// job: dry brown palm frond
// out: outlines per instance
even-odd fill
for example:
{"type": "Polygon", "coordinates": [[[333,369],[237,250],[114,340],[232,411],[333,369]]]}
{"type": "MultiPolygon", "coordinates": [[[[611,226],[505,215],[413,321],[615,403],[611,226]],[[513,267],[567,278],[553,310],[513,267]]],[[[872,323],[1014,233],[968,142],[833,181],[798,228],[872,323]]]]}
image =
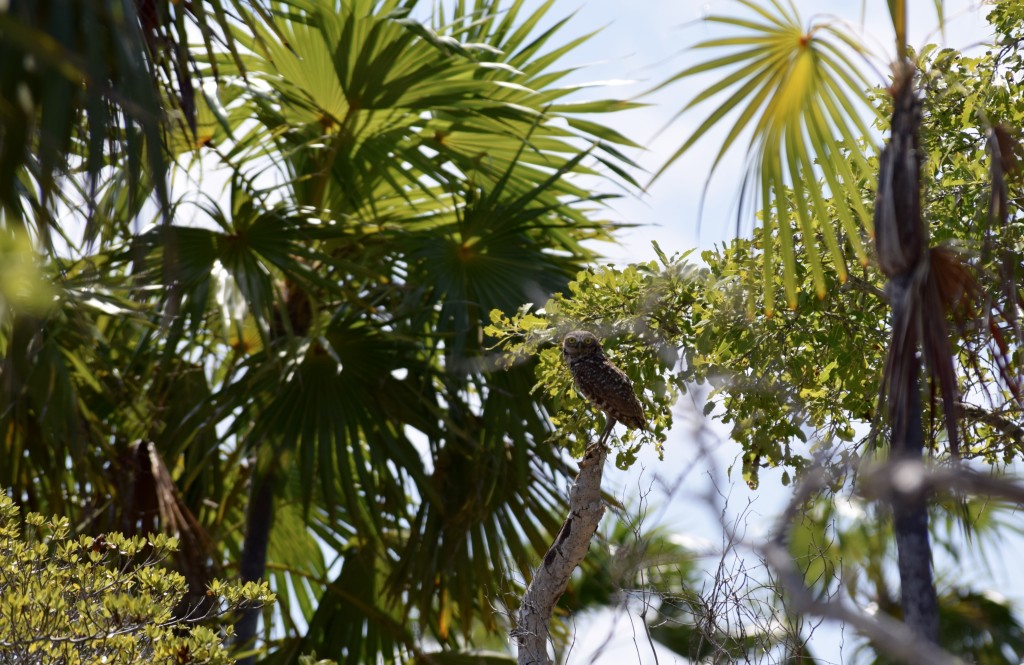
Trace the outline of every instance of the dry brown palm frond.
{"type": "Polygon", "coordinates": [[[182,573],[187,580],[190,592],[183,601],[185,606],[176,610],[185,615],[198,611],[201,616],[205,597],[205,591],[215,573],[210,567],[212,543],[207,533],[184,502],[161,456],[152,442],[140,441],[131,446],[131,458],[128,462],[128,484],[122,522],[125,535],[143,535],[163,533],[179,538],[180,544],[175,557],[182,573]]]}

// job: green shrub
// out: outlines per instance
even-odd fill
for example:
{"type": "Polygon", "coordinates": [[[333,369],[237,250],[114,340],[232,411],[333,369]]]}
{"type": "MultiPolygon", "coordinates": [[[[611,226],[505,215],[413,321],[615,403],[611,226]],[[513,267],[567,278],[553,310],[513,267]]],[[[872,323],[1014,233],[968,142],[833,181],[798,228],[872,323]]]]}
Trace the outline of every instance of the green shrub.
{"type": "Polygon", "coordinates": [[[20,521],[18,508],[9,497],[0,496],[0,665],[103,663],[224,664],[233,662],[222,642],[231,635],[231,626],[216,629],[198,624],[239,608],[272,602],[273,596],[265,584],[232,585],[214,581],[206,592],[210,603],[198,617],[176,618],[173,611],[188,591],[184,577],[159,565],[176,548],[178,540],[164,535],[128,538],[114,532],[97,538],[86,536],[70,537],[67,519],[28,514],[20,521]]]}

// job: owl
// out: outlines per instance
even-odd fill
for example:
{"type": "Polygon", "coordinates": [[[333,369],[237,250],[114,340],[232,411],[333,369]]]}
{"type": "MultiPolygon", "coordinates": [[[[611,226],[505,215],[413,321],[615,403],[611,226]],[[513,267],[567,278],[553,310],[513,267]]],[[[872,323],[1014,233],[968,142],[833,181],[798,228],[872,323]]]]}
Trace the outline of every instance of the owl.
{"type": "Polygon", "coordinates": [[[596,336],[588,331],[573,331],[564,336],[562,343],[562,351],[578,390],[590,401],[606,414],[607,422],[598,444],[605,442],[616,422],[621,422],[630,428],[647,429],[647,423],[643,409],[626,374],[607,359],[596,336]]]}

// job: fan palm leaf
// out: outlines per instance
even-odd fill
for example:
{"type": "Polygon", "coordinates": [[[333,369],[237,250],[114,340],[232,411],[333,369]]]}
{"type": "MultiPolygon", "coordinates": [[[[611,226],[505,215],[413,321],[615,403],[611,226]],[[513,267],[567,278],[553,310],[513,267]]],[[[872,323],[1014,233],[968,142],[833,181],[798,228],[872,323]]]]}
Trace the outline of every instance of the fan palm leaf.
{"type": "MultiPolygon", "coordinates": [[[[766,233],[780,233],[784,292],[790,309],[796,306],[797,289],[793,262],[794,232],[820,241],[805,245],[818,297],[825,295],[820,251],[829,252],[842,281],[846,276],[844,251],[835,230],[827,224],[812,224],[811,219],[828,219],[832,217],[817,184],[823,179],[831,196],[845,238],[862,265],[868,262],[861,232],[872,233],[871,217],[861,197],[861,177],[870,171],[867,159],[873,147],[862,142],[872,136],[865,116],[875,112],[866,93],[870,85],[853,60],[866,52],[838,22],[817,21],[804,28],[794,9],[777,0],[762,5],[751,0],[737,0],[752,14],[751,18],[712,14],[706,21],[733,30],[735,34],[701,41],[694,48],[726,50],[725,54],[706,60],[675,75],[662,86],[712,71],[721,77],[691,99],[680,113],[713,99],[723,99],[655,175],[656,179],[713,129],[727,122],[731,124],[715,156],[709,179],[735,142],[749,132],[747,171],[741,183],[741,201],[760,204],[766,233]]],[[[769,315],[774,309],[775,255],[765,254],[763,264],[765,307],[769,315]]]]}
{"type": "MultiPolygon", "coordinates": [[[[607,141],[630,145],[628,140],[580,118],[575,130],[549,122],[547,116],[615,110],[622,104],[595,102],[553,114],[547,106],[573,89],[543,90],[558,77],[544,71],[569,49],[557,48],[538,66],[529,61],[555,33],[533,40],[515,24],[519,4],[499,15],[495,3],[481,3],[470,12],[463,7],[435,30],[398,17],[393,4],[301,2],[277,5],[246,20],[258,29],[235,37],[250,86],[237,79],[260,124],[222,152],[245,175],[234,184],[231,210],[205,203],[203,209],[219,229],[156,229],[147,237],[148,266],[170,265],[161,255],[174,250],[183,262],[177,277],[189,287],[184,301],[195,337],[212,317],[215,265],[230,275],[273,352],[250,351],[211,401],[224,405],[200,410],[207,428],[242,398],[248,403],[227,430],[247,450],[298,479],[285,494],[300,505],[309,530],[343,556],[342,576],[380,574],[356,609],[339,585],[274,553],[278,536],[271,532],[267,569],[273,570],[283,612],[311,621],[306,647],[334,648],[314,626],[334,626],[345,635],[388,635],[360,646],[368,654],[409,648],[409,636],[393,632],[394,621],[415,617],[440,643],[451,645],[481,617],[490,626],[496,619],[489,596],[508,578],[527,575],[532,547],[543,547],[559,498],[549,479],[565,471],[554,452],[540,446],[551,426],[528,397],[528,380],[501,388],[478,342],[481,313],[560,289],[593,255],[580,241],[608,237],[609,223],[590,221],[582,204],[601,202],[563,176],[595,171],[583,161],[592,158],[621,172],[630,165],[607,141]],[[309,329],[274,335],[275,317],[284,317],[282,281],[292,282],[314,305],[309,329]],[[282,184],[262,194],[255,184],[269,162],[284,172],[282,184]],[[500,32],[511,57],[494,45],[500,32]]],[[[230,61],[219,61],[221,74],[238,76],[230,61]]]]}
{"type": "MultiPolygon", "coordinates": [[[[2,322],[5,448],[18,464],[0,469],[4,486],[39,508],[68,514],[84,525],[120,528],[128,480],[132,452],[144,457],[172,516],[132,522],[166,529],[203,529],[196,554],[214,568],[249,570],[254,520],[266,519],[265,572],[281,600],[263,635],[279,658],[310,649],[365,661],[419,653],[424,635],[449,650],[482,625],[495,627],[494,597],[529,573],[534,550],[545,547],[554,528],[566,466],[546,441],[552,425],[530,392],[529,366],[496,375],[481,340],[480,315],[558,291],[596,255],[584,241],[608,238],[616,226],[593,215],[603,201],[573,179],[594,173],[630,181],[629,140],[591,118],[630,106],[617,100],[567,101],[579,88],[555,86],[570,70],[555,65],[583,39],[556,44],[563,21],[537,31],[550,2],[531,14],[522,2],[456,3],[429,28],[413,19],[416,2],[297,0],[285,3],[196,3],[164,15],[209,26],[182,65],[177,52],[153,67],[163,77],[152,93],[160,110],[154,141],[122,129],[114,115],[88,117],[117,141],[100,154],[101,179],[89,168],[93,125],[74,129],[75,152],[57,208],[69,213],[58,229],[70,250],[55,260],[57,306],[42,313],[2,322]],[[249,511],[252,488],[271,481],[274,517],[249,511]],[[139,167],[157,155],[176,177],[163,202],[164,171],[139,167]],[[188,101],[180,92],[182,66],[199,77],[188,101]],[[70,507],[65,496],[89,497],[70,507]]],[[[22,201],[46,211],[33,192],[42,172],[21,169],[22,201]]],[[[100,100],[116,112],[121,98],[100,100]]]]}

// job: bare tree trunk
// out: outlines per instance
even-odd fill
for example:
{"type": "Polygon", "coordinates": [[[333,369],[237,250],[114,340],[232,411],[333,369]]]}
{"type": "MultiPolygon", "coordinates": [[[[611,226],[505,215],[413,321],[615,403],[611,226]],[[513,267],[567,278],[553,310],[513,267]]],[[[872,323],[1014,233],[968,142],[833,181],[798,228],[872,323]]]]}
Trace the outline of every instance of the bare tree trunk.
{"type": "MultiPolygon", "coordinates": [[[[874,218],[876,250],[880,268],[889,279],[887,290],[892,311],[892,334],[884,378],[891,428],[890,458],[895,463],[905,461],[922,462],[924,438],[920,392],[921,366],[918,353],[923,341],[933,339],[935,332],[923,330],[925,324],[944,325],[943,311],[926,311],[926,307],[940,307],[937,302],[924,302],[924,285],[929,278],[928,230],[921,209],[920,167],[922,159],[919,137],[921,106],[914,87],[915,69],[908,60],[895,64],[892,91],[894,101],[890,139],[880,155],[878,186],[874,218]]],[[[926,492],[923,479],[904,478],[891,494],[901,587],[901,601],[906,625],[917,635],[932,642],[938,640],[938,605],[932,576],[926,492]]],[[[955,428],[951,428],[951,445],[955,446],[955,428]]]]}
{"type": "MultiPolygon", "coordinates": [[[[905,385],[906,395],[905,408],[893,409],[890,460],[894,463],[909,461],[918,463],[912,467],[904,466],[908,474],[916,470],[921,470],[921,479],[909,477],[896,480],[891,496],[901,589],[901,602],[905,622],[916,635],[938,644],[939,626],[939,612],[931,565],[932,556],[928,527],[928,496],[923,474],[924,435],[920,386],[920,363],[914,357],[903,361],[912,362],[905,385]]],[[[893,301],[894,330],[905,329],[896,319],[908,316],[905,299],[896,296],[893,301]]]]}
{"type": "Polygon", "coordinates": [[[549,624],[555,605],[564,592],[572,572],[583,560],[605,510],[601,495],[601,483],[607,448],[602,445],[591,445],[580,462],[580,471],[570,492],[569,514],[527,588],[518,614],[517,625],[509,634],[517,641],[519,665],[549,665],[552,661],[548,654],[549,624]]]}
{"type": "MultiPolygon", "coordinates": [[[[273,520],[274,474],[272,468],[261,474],[258,463],[251,480],[249,503],[246,520],[246,531],[240,564],[240,582],[258,582],[264,578],[269,537],[273,520]]],[[[245,609],[235,627],[236,631],[235,644],[247,648],[254,644],[261,607],[245,609]]],[[[237,660],[238,665],[252,665],[254,658],[250,656],[237,660]]]]}

